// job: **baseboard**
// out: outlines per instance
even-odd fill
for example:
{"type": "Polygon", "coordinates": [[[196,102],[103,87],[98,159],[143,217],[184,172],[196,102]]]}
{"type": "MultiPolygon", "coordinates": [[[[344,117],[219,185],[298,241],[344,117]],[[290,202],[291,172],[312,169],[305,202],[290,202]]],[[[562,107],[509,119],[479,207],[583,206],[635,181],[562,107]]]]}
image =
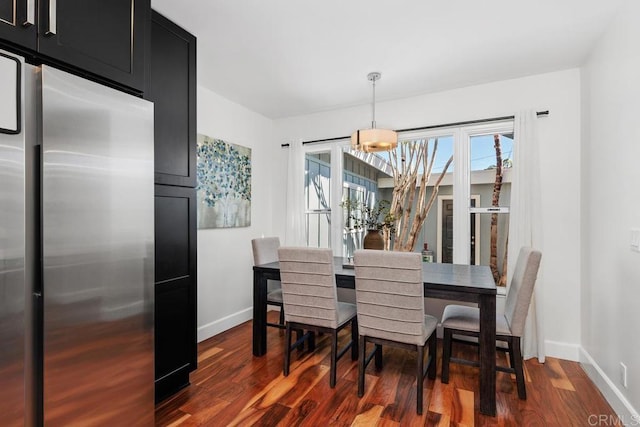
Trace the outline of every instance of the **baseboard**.
{"type": "Polygon", "coordinates": [[[253,319],[253,308],[250,307],[232,314],[202,326],[198,327],[197,334],[197,340],[200,342],[249,320],[253,319]]]}
{"type": "MultiPolygon", "coordinates": [[[[640,416],[637,410],[633,407],[620,390],[614,383],[605,373],[585,349],[580,347],[580,363],[587,374],[604,396],[607,401],[611,406],[621,422],[625,425],[640,425],[640,416]]],[[[600,414],[592,414],[596,416],[600,414]]]]}
{"type": "Polygon", "coordinates": [[[576,344],[571,344],[563,342],[559,342],[547,340],[545,340],[545,356],[552,357],[567,360],[578,362],[580,358],[580,346],[576,344]]]}

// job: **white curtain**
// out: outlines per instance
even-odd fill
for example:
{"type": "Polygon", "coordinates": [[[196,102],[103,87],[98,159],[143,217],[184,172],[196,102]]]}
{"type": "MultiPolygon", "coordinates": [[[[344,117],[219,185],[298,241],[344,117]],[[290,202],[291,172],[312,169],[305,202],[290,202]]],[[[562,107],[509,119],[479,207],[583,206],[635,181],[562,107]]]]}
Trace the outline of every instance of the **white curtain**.
{"type": "MultiPolygon", "coordinates": [[[[516,113],[514,126],[515,140],[514,144],[511,201],[509,227],[508,269],[509,273],[508,283],[510,283],[519,251],[522,246],[530,246],[542,251],[541,201],[539,155],[539,143],[537,139],[537,116],[534,110],[516,113]]],[[[539,272],[525,328],[523,339],[523,354],[525,359],[536,357],[542,364],[545,359],[543,322],[542,311],[536,301],[543,302],[542,295],[544,284],[541,267],[539,272]]],[[[544,253],[541,261],[544,263],[544,253]]]]}
{"type": "Polygon", "coordinates": [[[301,141],[296,141],[289,144],[289,150],[287,175],[286,206],[285,245],[290,246],[306,246],[305,224],[304,199],[305,159],[301,141]]]}

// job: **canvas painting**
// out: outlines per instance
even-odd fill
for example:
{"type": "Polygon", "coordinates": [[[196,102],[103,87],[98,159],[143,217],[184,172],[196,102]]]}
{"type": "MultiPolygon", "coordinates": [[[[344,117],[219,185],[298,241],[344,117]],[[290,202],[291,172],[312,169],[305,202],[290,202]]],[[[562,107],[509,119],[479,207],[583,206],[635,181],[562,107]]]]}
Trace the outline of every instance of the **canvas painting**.
{"type": "Polygon", "coordinates": [[[246,227],[251,225],[251,149],[207,136],[198,134],[197,145],[197,177],[198,229],[214,228],[246,227]]]}

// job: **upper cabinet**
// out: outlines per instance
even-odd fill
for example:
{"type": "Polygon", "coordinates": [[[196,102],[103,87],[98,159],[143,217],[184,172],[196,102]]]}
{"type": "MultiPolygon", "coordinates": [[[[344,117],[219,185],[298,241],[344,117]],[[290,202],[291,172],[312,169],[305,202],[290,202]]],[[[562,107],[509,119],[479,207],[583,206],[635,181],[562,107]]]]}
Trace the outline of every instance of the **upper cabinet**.
{"type": "Polygon", "coordinates": [[[72,67],[134,90],[140,92],[144,91],[144,67],[146,30],[145,26],[150,10],[150,0],[0,0],[0,37],[5,41],[30,50],[36,50],[42,60],[72,67]]]}
{"type": "Polygon", "coordinates": [[[0,0],[0,39],[4,40],[17,45],[28,49],[35,50],[37,34],[36,27],[36,13],[35,0],[31,1],[27,0],[0,0]]]}
{"type": "Polygon", "coordinates": [[[196,38],[153,10],[151,22],[150,55],[145,98],[154,102],[155,172],[155,180],[156,184],[190,187],[196,187],[196,38]]]}

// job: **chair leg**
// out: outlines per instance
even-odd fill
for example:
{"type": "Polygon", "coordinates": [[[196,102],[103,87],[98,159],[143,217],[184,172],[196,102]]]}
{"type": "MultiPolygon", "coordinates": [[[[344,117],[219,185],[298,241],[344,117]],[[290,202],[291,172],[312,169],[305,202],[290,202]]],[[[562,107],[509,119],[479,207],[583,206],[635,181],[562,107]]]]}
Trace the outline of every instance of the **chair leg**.
{"type": "Polygon", "coordinates": [[[315,332],[311,331],[309,331],[308,346],[309,353],[310,352],[314,352],[316,347],[315,344],[315,332]]]}
{"type": "Polygon", "coordinates": [[[331,334],[331,351],[330,374],[330,388],[334,389],[336,382],[337,372],[337,364],[338,342],[338,334],[336,329],[334,329],[331,334]]]}
{"type": "Polygon", "coordinates": [[[359,336],[359,343],[358,348],[359,346],[358,378],[358,397],[362,397],[364,394],[364,379],[365,381],[364,374],[365,369],[366,347],[366,341],[364,336],[359,336]]]}
{"type": "Polygon", "coordinates": [[[283,374],[285,377],[289,375],[290,362],[291,344],[291,326],[288,322],[286,323],[285,340],[284,364],[283,367],[283,374]]]}
{"type": "Polygon", "coordinates": [[[512,337],[509,341],[509,349],[510,353],[513,352],[513,360],[517,386],[519,398],[525,400],[526,398],[526,389],[523,368],[523,360],[521,352],[520,343],[520,337],[512,337]]]}
{"type": "Polygon", "coordinates": [[[280,307],[279,321],[280,325],[284,325],[285,324],[284,317],[284,308],[285,307],[281,306],[280,307]]]}
{"type": "Polygon", "coordinates": [[[375,344],[375,364],[376,370],[381,370],[383,366],[383,361],[382,346],[378,344],[375,344]]]}
{"type": "Polygon", "coordinates": [[[437,337],[435,329],[430,337],[428,342],[429,346],[429,356],[428,379],[436,379],[437,351],[437,337]]]}
{"type": "Polygon", "coordinates": [[[423,376],[424,352],[424,346],[417,345],[417,350],[416,376],[417,390],[417,401],[416,405],[417,414],[420,415],[422,414],[423,406],[423,382],[424,374],[423,376]]]}
{"type": "Polygon", "coordinates": [[[452,333],[451,329],[444,328],[443,339],[443,347],[442,366],[441,383],[447,384],[449,380],[449,365],[451,356],[452,344],[452,333]]]}
{"type": "MultiPolygon", "coordinates": [[[[295,330],[296,336],[296,341],[299,341],[302,336],[304,335],[304,331],[301,329],[297,329],[295,330]]],[[[297,346],[298,352],[303,352],[304,350],[304,342],[302,342],[297,346]]]]}
{"type": "Polygon", "coordinates": [[[357,317],[354,317],[351,323],[351,337],[352,341],[351,354],[352,361],[358,360],[358,354],[359,340],[357,317]]]}

